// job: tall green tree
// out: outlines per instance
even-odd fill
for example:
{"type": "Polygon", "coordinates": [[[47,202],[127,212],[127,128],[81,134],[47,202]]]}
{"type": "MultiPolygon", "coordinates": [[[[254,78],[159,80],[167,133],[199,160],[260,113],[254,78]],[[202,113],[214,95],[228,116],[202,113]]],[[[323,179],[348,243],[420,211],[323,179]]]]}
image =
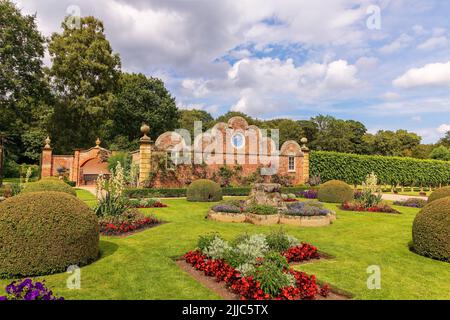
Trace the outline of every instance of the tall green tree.
{"type": "Polygon", "coordinates": [[[50,78],[52,89],[56,96],[56,100],[50,128],[55,148],[59,152],[71,152],[73,148],[82,148],[92,146],[97,136],[103,136],[105,130],[103,125],[115,104],[115,94],[117,90],[120,73],[120,59],[118,54],[113,53],[111,46],[104,33],[104,27],[102,22],[93,17],[82,17],[78,28],[64,21],[61,26],[63,30],[59,33],[54,33],[51,37],[48,48],[51,57],[52,65],[48,73],[50,78]]]}
{"type": "Polygon", "coordinates": [[[306,138],[308,139],[309,143],[316,139],[318,131],[319,131],[318,127],[316,123],[310,120],[298,120],[297,122],[300,126],[302,129],[304,133],[306,138]]]}
{"type": "Polygon", "coordinates": [[[132,149],[137,147],[137,142],[141,134],[139,129],[142,123],[147,123],[150,127],[150,135],[154,140],[161,134],[167,131],[176,129],[178,127],[179,113],[174,99],[166,88],[162,80],[155,78],[149,78],[142,74],[134,74],[122,73],[120,77],[119,88],[116,97],[116,103],[110,115],[110,119],[106,127],[107,135],[113,149],[132,149]]]}
{"type": "Polygon", "coordinates": [[[442,138],[438,141],[438,145],[442,145],[446,147],[450,148],[450,131],[448,131],[443,138],[442,138]]]}
{"type": "Polygon", "coordinates": [[[261,123],[261,121],[250,116],[242,112],[236,111],[228,111],[228,112],[223,115],[222,115],[217,118],[216,119],[214,123],[223,122],[227,123],[229,119],[236,116],[239,116],[243,118],[247,121],[249,125],[255,125],[259,126],[261,123]]]}
{"type": "Polygon", "coordinates": [[[430,153],[430,158],[438,160],[450,161],[450,148],[444,147],[446,146],[441,145],[432,150],[431,155],[430,153]]]}
{"type": "Polygon", "coordinates": [[[191,138],[193,138],[194,132],[194,124],[197,120],[202,122],[202,128],[203,132],[204,132],[211,127],[214,120],[211,114],[204,110],[192,109],[194,110],[180,110],[179,128],[182,128],[190,131],[191,135],[191,138]]]}
{"type": "Polygon", "coordinates": [[[9,139],[7,154],[16,158],[20,161],[37,161],[42,145],[38,148],[22,137],[33,135],[32,130],[38,130],[43,127],[45,118],[49,113],[49,105],[51,101],[50,91],[43,72],[43,61],[45,40],[37,28],[35,15],[23,15],[15,4],[8,0],[0,0],[0,111],[0,131],[9,139]]]}
{"type": "Polygon", "coordinates": [[[315,139],[312,141],[311,146],[314,149],[326,151],[334,151],[350,153],[359,153],[362,151],[363,137],[366,131],[365,126],[358,121],[337,119],[331,116],[320,115],[311,119],[316,125],[318,129],[315,139]]]}
{"type": "MultiPolygon", "coordinates": [[[[300,139],[305,136],[304,132],[302,128],[299,123],[293,120],[289,119],[275,119],[271,120],[264,121],[260,126],[268,130],[273,129],[279,129],[279,141],[280,147],[285,142],[289,140],[294,140],[300,143],[300,139]]],[[[270,134],[270,131],[267,132],[270,134]]]]}
{"type": "Polygon", "coordinates": [[[417,147],[420,145],[421,137],[414,133],[403,130],[392,131],[388,130],[380,130],[374,135],[366,134],[364,139],[368,153],[372,154],[388,156],[412,156],[418,151],[417,147]]]}

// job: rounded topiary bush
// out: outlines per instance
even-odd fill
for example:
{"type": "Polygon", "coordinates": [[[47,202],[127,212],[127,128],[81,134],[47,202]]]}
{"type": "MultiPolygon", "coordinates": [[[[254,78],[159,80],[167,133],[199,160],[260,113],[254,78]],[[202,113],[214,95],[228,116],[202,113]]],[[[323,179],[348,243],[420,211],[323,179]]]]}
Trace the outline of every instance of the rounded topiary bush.
{"type": "Polygon", "coordinates": [[[211,202],[218,201],[222,200],[222,191],[220,186],[215,182],[210,180],[204,179],[200,179],[191,183],[187,189],[187,201],[204,202],[211,202]]]}
{"type": "Polygon", "coordinates": [[[319,188],[318,193],[318,197],[319,201],[333,203],[342,203],[353,200],[354,193],[351,187],[346,183],[342,181],[336,180],[332,180],[322,184],[319,188]]]}
{"type": "Polygon", "coordinates": [[[38,192],[34,193],[23,193],[7,199],[0,204],[0,277],[18,277],[42,275],[65,271],[69,265],[76,265],[80,266],[88,264],[97,259],[99,254],[99,228],[97,218],[92,210],[83,202],[77,198],[62,192],[38,192]]]}
{"type": "Polygon", "coordinates": [[[446,186],[448,187],[445,187],[438,189],[431,193],[428,199],[428,203],[430,203],[436,200],[447,197],[450,197],[450,186],[446,186]]]}
{"type": "Polygon", "coordinates": [[[22,188],[22,193],[34,192],[51,191],[60,192],[64,192],[71,195],[76,196],[76,191],[66,183],[56,178],[45,178],[35,182],[27,183],[23,189],[22,188]]]}
{"type": "Polygon", "coordinates": [[[413,228],[412,232],[413,240],[413,247],[414,251],[421,255],[444,261],[450,262],[450,197],[440,199],[436,200],[426,206],[417,214],[413,223],[413,228]]]}

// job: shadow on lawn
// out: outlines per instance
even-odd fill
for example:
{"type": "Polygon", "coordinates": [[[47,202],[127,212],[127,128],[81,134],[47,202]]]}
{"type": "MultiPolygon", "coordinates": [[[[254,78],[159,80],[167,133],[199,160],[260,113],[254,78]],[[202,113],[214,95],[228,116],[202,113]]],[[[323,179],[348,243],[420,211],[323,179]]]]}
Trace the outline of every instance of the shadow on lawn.
{"type": "Polygon", "coordinates": [[[118,245],[112,242],[107,241],[103,240],[100,240],[100,255],[99,260],[107,257],[115,253],[119,247],[118,245]]]}

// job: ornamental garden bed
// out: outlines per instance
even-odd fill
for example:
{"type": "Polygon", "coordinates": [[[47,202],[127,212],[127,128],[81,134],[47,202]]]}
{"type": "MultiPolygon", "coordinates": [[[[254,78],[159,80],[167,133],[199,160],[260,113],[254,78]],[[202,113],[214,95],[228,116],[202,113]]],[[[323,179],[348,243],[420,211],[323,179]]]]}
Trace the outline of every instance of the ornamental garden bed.
{"type": "Polygon", "coordinates": [[[363,206],[361,203],[357,202],[346,202],[346,203],[341,204],[340,209],[345,211],[366,212],[388,213],[391,214],[399,214],[401,213],[388,205],[389,204],[383,203],[379,204],[368,207],[363,206]]]}
{"type": "Polygon", "coordinates": [[[129,205],[134,208],[164,208],[168,206],[160,201],[162,200],[155,198],[150,198],[148,199],[129,199],[128,202],[129,205]]]}
{"type": "Polygon", "coordinates": [[[221,297],[228,300],[311,300],[316,299],[339,300],[347,300],[351,297],[331,290],[328,284],[319,285],[314,275],[309,275],[291,268],[290,263],[298,264],[306,261],[317,260],[321,257],[316,247],[306,243],[299,244],[296,239],[280,231],[267,236],[261,235],[245,235],[237,237],[229,244],[216,234],[201,237],[198,243],[199,249],[186,253],[183,257],[176,260],[177,265],[198,281],[221,297]]]}
{"type": "Polygon", "coordinates": [[[140,218],[136,220],[126,221],[116,221],[118,222],[104,220],[99,222],[100,234],[104,236],[108,236],[125,237],[136,233],[141,232],[147,229],[157,226],[165,222],[160,220],[153,216],[146,217],[140,218]]]}
{"type": "Polygon", "coordinates": [[[298,201],[286,203],[285,207],[281,208],[277,208],[272,206],[262,205],[253,205],[249,206],[242,200],[226,201],[218,205],[212,207],[207,216],[208,219],[225,222],[234,222],[239,223],[246,222],[258,225],[289,224],[288,225],[311,227],[317,227],[329,225],[336,220],[336,213],[325,208],[322,203],[315,201],[302,202],[298,201]]]}

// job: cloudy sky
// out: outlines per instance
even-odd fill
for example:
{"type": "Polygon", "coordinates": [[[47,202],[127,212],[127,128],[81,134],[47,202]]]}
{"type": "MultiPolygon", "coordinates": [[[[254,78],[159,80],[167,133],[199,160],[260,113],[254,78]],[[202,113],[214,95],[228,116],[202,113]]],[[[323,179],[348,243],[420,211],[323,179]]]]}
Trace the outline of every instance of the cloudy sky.
{"type": "Polygon", "coordinates": [[[80,12],[82,16],[92,15],[104,21],[107,36],[116,52],[120,54],[124,70],[162,78],[176,98],[178,107],[204,109],[216,116],[229,110],[241,111],[259,118],[289,117],[295,119],[305,119],[320,113],[364,122],[370,131],[404,128],[420,133],[426,142],[434,142],[450,129],[450,23],[448,17],[450,2],[438,0],[331,0],[327,1],[293,0],[163,0],[16,0],[17,5],[26,13],[36,13],[40,30],[46,35],[59,31],[61,22],[66,15],[80,12]]]}

